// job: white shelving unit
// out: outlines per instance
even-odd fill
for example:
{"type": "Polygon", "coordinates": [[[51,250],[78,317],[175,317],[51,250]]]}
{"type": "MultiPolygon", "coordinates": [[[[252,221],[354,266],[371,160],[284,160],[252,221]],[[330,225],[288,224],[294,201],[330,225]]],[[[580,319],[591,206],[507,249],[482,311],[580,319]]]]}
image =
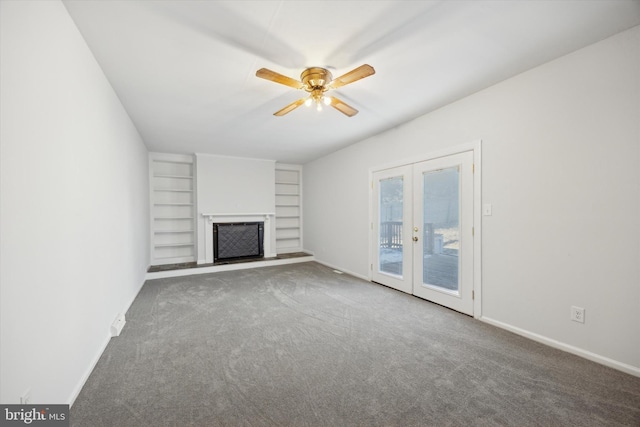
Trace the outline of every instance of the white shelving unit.
{"type": "Polygon", "coordinates": [[[149,153],[151,219],[151,265],[157,265],[190,262],[196,261],[196,226],[195,222],[196,204],[194,160],[192,156],[157,153],[149,153]]]}
{"type": "Polygon", "coordinates": [[[276,164],[275,173],[275,185],[276,193],[275,197],[276,207],[276,249],[277,253],[289,253],[302,251],[302,176],[302,166],[296,165],[276,164]]]}

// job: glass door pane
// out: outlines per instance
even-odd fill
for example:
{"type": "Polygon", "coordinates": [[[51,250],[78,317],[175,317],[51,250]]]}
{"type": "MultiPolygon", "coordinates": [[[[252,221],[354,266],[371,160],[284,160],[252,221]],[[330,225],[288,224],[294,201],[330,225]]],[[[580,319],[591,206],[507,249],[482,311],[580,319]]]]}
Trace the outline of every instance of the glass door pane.
{"type": "Polygon", "coordinates": [[[459,166],[447,168],[423,173],[423,259],[422,280],[424,284],[442,288],[452,292],[459,293],[459,259],[460,237],[459,166]]]}
{"type": "Polygon", "coordinates": [[[410,293],[413,286],[412,239],[411,230],[413,212],[411,202],[413,195],[413,182],[412,167],[408,165],[374,172],[372,176],[373,195],[372,200],[372,249],[371,277],[374,281],[404,292],[410,293]]]}
{"type": "Polygon", "coordinates": [[[401,276],[402,278],[403,269],[403,176],[382,179],[379,183],[379,263],[378,268],[380,272],[401,276]]]}

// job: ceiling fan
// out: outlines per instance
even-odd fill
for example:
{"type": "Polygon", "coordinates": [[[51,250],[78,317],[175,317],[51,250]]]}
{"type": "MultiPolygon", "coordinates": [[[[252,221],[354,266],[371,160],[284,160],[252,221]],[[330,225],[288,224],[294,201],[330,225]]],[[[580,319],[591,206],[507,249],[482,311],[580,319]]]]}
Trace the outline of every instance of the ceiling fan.
{"type": "Polygon", "coordinates": [[[319,67],[312,67],[305,69],[301,74],[299,81],[265,68],[262,68],[256,72],[256,76],[268,80],[298,89],[302,89],[309,93],[309,96],[297,100],[273,114],[276,116],[282,116],[294,110],[303,104],[310,106],[314,101],[318,110],[322,110],[322,105],[331,106],[346,115],[351,117],[357,114],[358,110],[350,106],[334,96],[326,96],[325,94],[328,90],[338,88],[374,74],[375,72],[374,68],[367,64],[365,64],[335,79],[333,79],[329,70],[319,67]]]}

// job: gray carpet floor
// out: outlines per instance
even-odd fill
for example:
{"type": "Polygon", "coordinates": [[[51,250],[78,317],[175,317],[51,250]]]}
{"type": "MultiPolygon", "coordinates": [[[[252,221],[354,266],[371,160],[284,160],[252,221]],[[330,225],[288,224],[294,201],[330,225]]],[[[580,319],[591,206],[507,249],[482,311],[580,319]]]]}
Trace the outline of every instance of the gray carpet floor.
{"type": "Polygon", "coordinates": [[[315,262],[147,281],[127,314],[127,323],[120,337],[113,338],[71,409],[71,426],[510,426],[640,426],[640,379],[521,337],[412,296],[346,275],[341,275],[315,262]]]}

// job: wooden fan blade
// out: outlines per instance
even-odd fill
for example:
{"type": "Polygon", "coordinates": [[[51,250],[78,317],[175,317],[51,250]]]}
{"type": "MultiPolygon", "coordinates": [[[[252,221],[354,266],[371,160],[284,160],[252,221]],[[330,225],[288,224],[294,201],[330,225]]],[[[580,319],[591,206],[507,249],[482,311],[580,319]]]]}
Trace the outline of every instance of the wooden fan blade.
{"type": "Polygon", "coordinates": [[[335,97],[331,96],[333,97],[330,97],[331,103],[330,105],[339,111],[348,116],[351,117],[357,114],[358,110],[350,106],[339,99],[335,97]]]}
{"type": "Polygon", "coordinates": [[[305,86],[302,82],[286,76],[265,68],[261,68],[256,72],[256,76],[258,77],[288,86],[298,89],[301,89],[305,86]]]}
{"type": "Polygon", "coordinates": [[[273,114],[276,116],[282,116],[292,111],[300,106],[305,103],[305,102],[307,98],[302,98],[298,100],[297,100],[280,110],[273,114]]]}
{"type": "Polygon", "coordinates": [[[367,64],[365,64],[333,80],[328,86],[335,89],[354,82],[361,79],[369,76],[375,74],[375,71],[373,67],[367,64]]]}

